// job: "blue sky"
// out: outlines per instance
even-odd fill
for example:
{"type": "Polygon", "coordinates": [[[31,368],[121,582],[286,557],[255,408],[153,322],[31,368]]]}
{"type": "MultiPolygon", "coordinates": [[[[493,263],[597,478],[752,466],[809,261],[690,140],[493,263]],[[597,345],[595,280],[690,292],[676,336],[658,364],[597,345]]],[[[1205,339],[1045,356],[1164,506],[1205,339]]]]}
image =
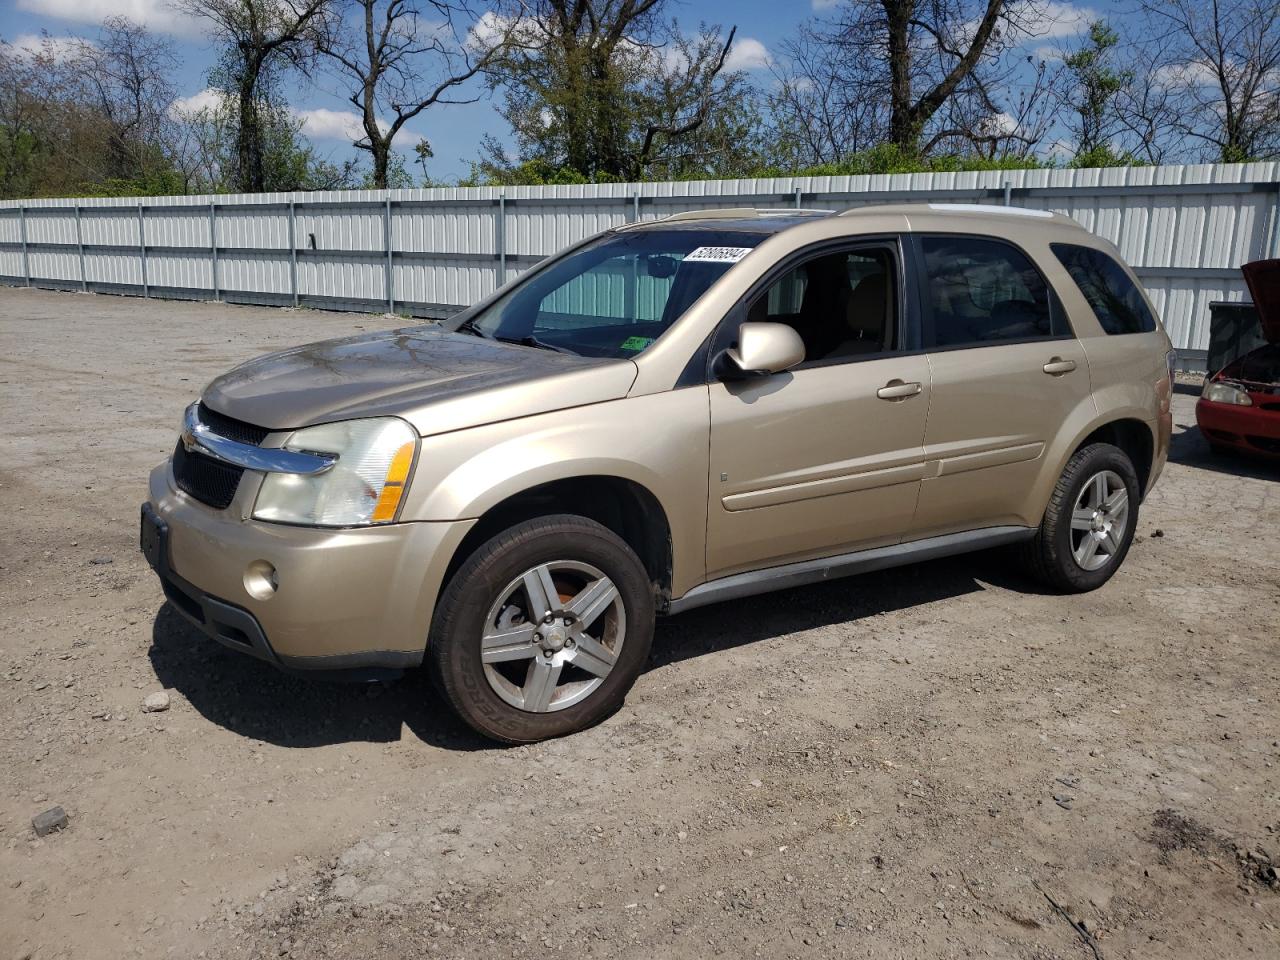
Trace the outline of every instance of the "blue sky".
{"type": "MultiPolygon", "coordinates": [[[[203,26],[176,13],[165,0],[0,0],[0,37],[12,43],[28,43],[43,30],[54,36],[92,36],[98,23],[106,16],[123,14],[174,40],[182,64],[174,81],[180,97],[199,97],[207,86],[207,74],[216,53],[203,26]]],[[[674,4],[673,11],[685,30],[691,33],[700,21],[738,26],[736,64],[747,70],[759,86],[767,86],[772,79],[767,65],[782,41],[803,20],[835,5],[838,0],[687,0],[674,4]]],[[[465,174],[483,136],[488,132],[505,139],[506,126],[490,102],[485,101],[467,106],[440,106],[420,116],[396,143],[406,153],[420,136],[429,139],[436,155],[428,170],[434,178],[452,179],[465,174]]],[[[348,101],[324,88],[338,89],[340,81],[322,76],[314,87],[298,87],[289,99],[304,122],[304,130],[322,152],[337,157],[349,156],[353,116],[348,101]]],[[[1045,15],[1035,37],[1026,38],[1028,50],[1057,42],[1081,31],[1090,19],[1099,15],[1120,20],[1133,4],[1115,0],[1086,0],[1078,3],[1037,1],[1045,15]]]]}

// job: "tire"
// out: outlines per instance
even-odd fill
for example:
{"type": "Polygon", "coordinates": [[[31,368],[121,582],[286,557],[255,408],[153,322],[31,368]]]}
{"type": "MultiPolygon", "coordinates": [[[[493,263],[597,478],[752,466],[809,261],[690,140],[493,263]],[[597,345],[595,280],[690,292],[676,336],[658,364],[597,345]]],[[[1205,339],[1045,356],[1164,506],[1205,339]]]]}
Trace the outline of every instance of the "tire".
{"type": "Polygon", "coordinates": [[[654,590],[642,562],[621,538],[592,520],[572,515],[553,515],[520,523],[488,540],[463,563],[444,590],[436,611],[427,648],[427,664],[437,688],[465,723],[485,737],[508,744],[529,743],[577,732],[598,723],[618,709],[647,661],[654,632],[654,590]],[[538,606],[558,611],[551,620],[538,621],[538,606]]]}
{"type": "Polygon", "coordinates": [[[1138,517],[1140,490],[1136,472],[1128,456],[1119,448],[1107,443],[1095,443],[1078,450],[1070,459],[1056,485],[1035,537],[1023,545],[1021,559],[1034,577],[1053,589],[1068,593],[1091,591],[1106,583],[1122,564],[1132,543],[1138,517]],[[1121,484],[1127,499],[1123,519],[1115,512],[1101,511],[1103,516],[1093,521],[1110,532],[1079,529],[1097,494],[1098,477],[1103,477],[1104,489],[1111,494],[1105,500],[1114,504],[1121,484]],[[1091,556],[1085,539],[1103,536],[1091,556]],[[1081,514],[1073,531],[1073,514],[1079,506],[1081,514]],[[1080,560],[1077,550],[1089,556],[1084,564],[1080,560]],[[1090,569],[1105,552],[1105,561],[1090,569]]]}

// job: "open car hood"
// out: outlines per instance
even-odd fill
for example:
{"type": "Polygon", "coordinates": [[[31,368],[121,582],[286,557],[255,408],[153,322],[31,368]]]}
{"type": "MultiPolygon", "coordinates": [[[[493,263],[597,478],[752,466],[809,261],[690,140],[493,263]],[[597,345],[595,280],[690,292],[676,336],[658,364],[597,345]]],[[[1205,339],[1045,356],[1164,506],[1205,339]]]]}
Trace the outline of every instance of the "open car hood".
{"type": "Polygon", "coordinates": [[[1259,320],[1263,337],[1271,344],[1280,343],[1280,259],[1271,259],[1244,264],[1241,269],[1250,291],[1259,320]]]}

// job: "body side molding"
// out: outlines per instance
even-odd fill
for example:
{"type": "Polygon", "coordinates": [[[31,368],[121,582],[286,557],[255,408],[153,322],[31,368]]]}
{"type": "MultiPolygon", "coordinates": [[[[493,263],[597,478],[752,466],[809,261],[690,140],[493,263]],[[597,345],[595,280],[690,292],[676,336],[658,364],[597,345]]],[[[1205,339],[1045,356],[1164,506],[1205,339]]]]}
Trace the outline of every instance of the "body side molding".
{"type": "Polygon", "coordinates": [[[1018,526],[999,526],[951,534],[817,559],[787,564],[733,575],[704,583],[690,590],[681,597],[668,602],[663,613],[676,614],[710,604],[901,565],[1027,540],[1035,535],[1037,528],[1018,526]]]}

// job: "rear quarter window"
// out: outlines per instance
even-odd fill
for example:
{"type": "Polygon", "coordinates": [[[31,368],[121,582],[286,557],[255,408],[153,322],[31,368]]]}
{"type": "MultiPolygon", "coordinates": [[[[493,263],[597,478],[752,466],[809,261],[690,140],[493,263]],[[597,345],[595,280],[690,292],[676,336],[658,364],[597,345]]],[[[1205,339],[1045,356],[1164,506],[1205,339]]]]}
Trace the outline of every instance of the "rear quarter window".
{"type": "Polygon", "coordinates": [[[1119,263],[1103,251],[1080,245],[1057,243],[1050,247],[1074,281],[1091,308],[1104,331],[1111,335],[1153,332],[1156,328],[1155,319],[1139,290],[1119,263]]]}

